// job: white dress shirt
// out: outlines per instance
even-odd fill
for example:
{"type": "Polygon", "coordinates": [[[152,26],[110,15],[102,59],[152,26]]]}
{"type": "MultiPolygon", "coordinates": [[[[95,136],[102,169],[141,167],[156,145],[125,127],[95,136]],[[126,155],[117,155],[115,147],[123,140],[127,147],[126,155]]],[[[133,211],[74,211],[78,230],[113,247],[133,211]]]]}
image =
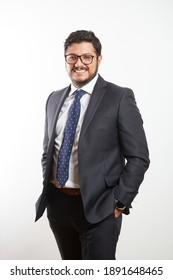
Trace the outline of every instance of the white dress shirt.
{"type": "MultiPolygon", "coordinates": [[[[70,158],[69,167],[69,177],[64,187],[73,188],[80,188],[79,182],[78,169],[78,142],[82,125],[86,110],[88,106],[94,87],[98,78],[98,73],[90,82],[81,88],[83,90],[86,92],[82,97],[80,100],[81,106],[81,108],[79,120],[77,125],[75,137],[70,158]]],[[[72,105],[74,98],[74,94],[73,94],[77,89],[72,83],[71,85],[71,89],[68,96],[65,101],[61,109],[57,120],[56,129],[56,133],[54,145],[54,152],[53,159],[52,174],[51,183],[53,183],[56,187],[60,187],[57,181],[56,177],[57,163],[59,152],[63,139],[66,122],[68,117],[68,113],[71,105],[72,105]]]]}

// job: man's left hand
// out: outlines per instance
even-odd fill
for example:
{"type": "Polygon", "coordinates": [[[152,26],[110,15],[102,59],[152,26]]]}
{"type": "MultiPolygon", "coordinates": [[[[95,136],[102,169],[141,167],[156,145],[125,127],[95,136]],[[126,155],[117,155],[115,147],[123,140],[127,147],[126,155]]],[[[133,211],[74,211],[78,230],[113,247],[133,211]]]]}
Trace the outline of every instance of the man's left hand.
{"type": "Polygon", "coordinates": [[[121,215],[122,211],[115,208],[114,213],[115,218],[117,218],[121,215]]]}

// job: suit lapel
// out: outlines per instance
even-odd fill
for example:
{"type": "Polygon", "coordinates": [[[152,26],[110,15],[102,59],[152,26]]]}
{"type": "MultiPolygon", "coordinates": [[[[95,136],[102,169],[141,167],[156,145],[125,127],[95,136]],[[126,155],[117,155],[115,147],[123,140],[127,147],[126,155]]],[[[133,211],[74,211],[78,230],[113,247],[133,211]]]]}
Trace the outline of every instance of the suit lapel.
{"type": "Polygon", "coordinates": [[[55,111],[54,115],[52,119],[51,126],[50,134],[51,136],[48,148],[47,155],[47,165],[45,177],[44,183],[45,187],[44,190],[45,192],[48,183],[49,177],[52,161],[52,155],[54,146],[55,136],[55,128],[58,116],[61,108],[64,102],[64,101],[68,94],[70,89],[70,87],[69,86],[66,90],[62,90],[62,94],[60,98],[55,103],[55,111]]]}
{"type": "Polygon", "coordinates": [[[79,141],[81,141],[81,140],[85,133],[96,112],[99,105],[104,95],[105,91],[106,81],[105,83],[104,79],[99,76],[99,77],[94,89],[86,112],[83,123],[81,130],[79,141]]]}
{"type": "Polygon", "coordinates": [[[61,108],[70,90],[70,85],[65,91],[63,90],[61,97],[61,98],[56,101],[55,107],[55,111],[54,116],[52,120],[51,125],[50,135],[52,135],[54,139],[55,128],[58,116],[61,108]]]}

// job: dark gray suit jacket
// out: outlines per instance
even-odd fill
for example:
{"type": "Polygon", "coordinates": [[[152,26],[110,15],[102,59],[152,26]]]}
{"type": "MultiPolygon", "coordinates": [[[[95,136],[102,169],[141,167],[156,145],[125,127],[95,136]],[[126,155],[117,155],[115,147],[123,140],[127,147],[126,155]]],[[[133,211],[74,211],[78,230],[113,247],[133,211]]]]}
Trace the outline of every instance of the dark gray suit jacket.
{"type": "MultiPolygon", "coordinates": [[[[131,89],[123,88],[108,82],[99,76],[90,100],[84,119],[80,135],[78,146],[78,153],[79,175],[81,193],[86,217],[89,222],[94,223],[98,222],[103,219],[114,211],[115,205],[114,197],[127,206],[124,214],[129,214],[129,208],[135,196],[137,195],[139,187],[144,178],[144,174],[149,165],[149,159],[147,143],[143,127],[143,122],[135,101],[134,95],[131,89]]],[[[44,143],[43,147],[44,151],[42,159],[43,175],[44,179],[43,184],[43,191],[36,204],[36,221],[41,217],[47,205],[51,200],[51,189],[49,184],[51,171],[54,146],[55,132],[55,126],[59,112],[64,101],[70,90],[70,86],[61,90],[53,92],[48,98],[46,106],[46,114],[44,143]]]]}

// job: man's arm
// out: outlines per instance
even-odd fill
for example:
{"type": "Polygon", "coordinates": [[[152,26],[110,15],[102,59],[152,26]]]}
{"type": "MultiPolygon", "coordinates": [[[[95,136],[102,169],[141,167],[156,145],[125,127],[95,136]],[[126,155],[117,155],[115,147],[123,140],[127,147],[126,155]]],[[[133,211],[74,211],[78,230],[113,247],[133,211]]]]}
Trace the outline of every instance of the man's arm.
{"type": "Polygon", "coordinates": [[[46,102],[45,119],[44,132],[43,147],[43,152],[41,161],[42,165],[42,168],[43,178],[45,178],[45,174],[47,161],[47,152],[49,139],[48,134],[48,129],[47,114],[47,104],[46,102]]]}
{"type": "Polygon", "coordinates": [[[138,108],[137,107],[133,92],[129,89],[125,89],[124,93],[121,99],[119,107],[118,120],[118,130],[120,142],[121,149],[126,159],[126,164],[122,173],[119,181],[119,185],[115,189],[115,198],[125,206],[130,207],[131,203],[138,192],[139,187],[142,181],[143,181],[144,175],[150,163],[147,143],[143,126],[143,122],[138,108]]]}

